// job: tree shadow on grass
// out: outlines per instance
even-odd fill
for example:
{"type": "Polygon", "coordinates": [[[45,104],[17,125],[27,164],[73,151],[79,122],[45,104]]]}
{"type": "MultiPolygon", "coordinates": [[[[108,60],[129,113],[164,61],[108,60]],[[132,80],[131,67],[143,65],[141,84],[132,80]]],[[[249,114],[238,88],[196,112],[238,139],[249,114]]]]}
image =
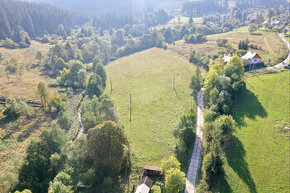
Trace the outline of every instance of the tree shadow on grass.
{"type": "Polygon", "coordinates": [[[218,179],[217,190],[213,192],[228,193],[232,193],[233,191],[230,186],[226,178],[226,175],[225,174],[221,175],[218,179]]]}
{"type": "Polygon", "coordinates": [[[243,181],[248,187],[251,193],[257,193],[256,186],[250,172],[248,168],[248,165],[244,158],[246,153],[241,142],[237,137],[233,136],[231,142],[225,151],[227,159],[229,165],[237,174],[243,181]]]}
{"type": "Polygon", "coordinates": [[[246,122],[244,121],[245,117],[247,117],[255,121],[257,116],[262,117],[266,117],[268,114],[258,99],[256,95],[246,88],[244,88],[238,93],[238,97],[235,103],[232,115],[236,122],[238,127],[246,126],[246,122]]]}

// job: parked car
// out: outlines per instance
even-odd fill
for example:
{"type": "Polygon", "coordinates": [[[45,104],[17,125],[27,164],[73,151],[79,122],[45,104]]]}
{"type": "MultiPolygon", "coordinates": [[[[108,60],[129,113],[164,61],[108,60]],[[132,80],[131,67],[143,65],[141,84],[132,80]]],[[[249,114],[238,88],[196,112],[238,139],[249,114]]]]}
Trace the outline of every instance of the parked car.
{"type": "Polygon", "coordinates": [[[290,64],[283,67],[286,69],[290,69],[290,64]]]}

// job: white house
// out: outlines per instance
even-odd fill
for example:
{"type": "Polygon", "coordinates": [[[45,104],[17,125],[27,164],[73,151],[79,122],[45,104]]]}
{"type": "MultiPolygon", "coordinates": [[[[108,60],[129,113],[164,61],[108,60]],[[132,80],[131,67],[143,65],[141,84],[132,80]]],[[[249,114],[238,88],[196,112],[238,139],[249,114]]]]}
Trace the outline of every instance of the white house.
{"type": "Polygon", "coordinates": [[[256,53],[254,52],[248,52],[248,53],[241,57],[241,58],[245,63],[253,65],[253,64],[257,64],[261,63],[262,58],[256,53]]]}
{"type": "Polygon", "coordinates": [[[135,193],[150,193],[152,187],[153,181],[147,176],[146,176],[142,178],[137,189],[135,193]]]}

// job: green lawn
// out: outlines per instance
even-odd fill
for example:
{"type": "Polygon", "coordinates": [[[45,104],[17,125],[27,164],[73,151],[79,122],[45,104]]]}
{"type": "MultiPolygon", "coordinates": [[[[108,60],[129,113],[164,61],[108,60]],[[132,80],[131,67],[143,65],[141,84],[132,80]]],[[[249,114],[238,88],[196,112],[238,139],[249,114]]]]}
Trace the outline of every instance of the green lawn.
{"type": "Polygon", "coordinates": [[[236,133],[234,139],[227,147],[224,160],[225,162],[224,166],[226,177],[220,180],[218,186],[219,192],[245,192],[278,193],[289,192],[289,157],[290,159],[289,150],[289,99],[290,71],[258,76],[246,79],[247,89],[240,93],[233,110],[233,115],[237,123],[236,133]]]}
{"type": "Polygon", "coordinates": [[[124,126],[131,145],[133,167],[142,167],[147,164],[160,166],[160,162],[163,157],[167,155],[173,154],[176,142],[172,133],[172,130],[179,120],[179,117],[189,108],[192,103],[189,86],[192,74],[194,70],[192,65],[185,59],[170,51],[165,51],[161,49],[153,48],[118,60],[109,64],[106,68],[108,77],[106,92],[110,94],[110,76],[112,80],[113,90],[112,96],[119,114],[121,122],[124,126]],[[131,125],[129,122],[129,93],[132,92],[132,100],[133,108],[131,125]],[[176,83],[176,93],[172,87],[172,78],[175,71],[176,83]]]}

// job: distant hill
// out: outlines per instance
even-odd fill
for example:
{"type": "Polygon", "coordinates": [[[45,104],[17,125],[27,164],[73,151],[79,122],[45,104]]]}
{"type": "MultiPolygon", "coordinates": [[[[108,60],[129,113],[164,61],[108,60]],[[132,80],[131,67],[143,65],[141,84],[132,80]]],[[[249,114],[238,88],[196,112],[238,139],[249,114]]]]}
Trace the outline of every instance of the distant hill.
{"type": "Polygon", "coordinates": [[[28,33],[32,37],[38,36],[49,33],[55,33],[57,34],[61,31],[67,33],[69,33],[71,29],[78,25],[81,25],[89,20],[88,17],[80,14],[53,6],[45,4],[33,3],[22,1],[0,0],[0,39],[9,38],[15,39],[18,33],[18,31],[22,29],[28,33]]]}

